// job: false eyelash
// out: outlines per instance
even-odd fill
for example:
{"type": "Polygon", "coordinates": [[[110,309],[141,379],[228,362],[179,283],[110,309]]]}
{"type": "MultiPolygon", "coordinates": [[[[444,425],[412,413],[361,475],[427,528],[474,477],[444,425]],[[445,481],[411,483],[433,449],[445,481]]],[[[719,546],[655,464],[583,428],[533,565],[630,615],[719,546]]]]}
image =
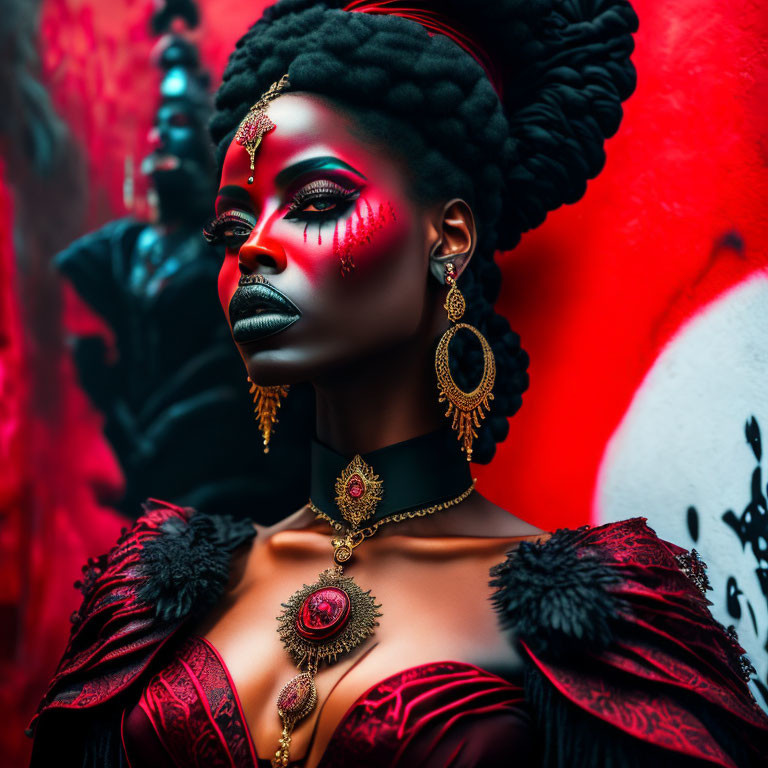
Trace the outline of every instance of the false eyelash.
{"type": "Polygon", "coordinates": [[[290,217],[311,219],[338,215],[340,204],[351,201],[359,195],[359,190],[346,188],[332,181],[321,179],[309,183],[298,191],[290,202],[286,216],[290,217]],[[302,212],[302,207],[313,201],[323,199],[338,203],[326,212],[302,212]]]}
{"type": "Polygon", "coordinates": [[[210,245],[217,245],[221,244],[234,245],[233,240],[246,239],[255,224],[253,217],[241,211],[235,210],[229,210],[215,217],[204,226],[202,232],[204,238],[210,245]],[[228,224],[233,234],[226,234],[228,224]]]}

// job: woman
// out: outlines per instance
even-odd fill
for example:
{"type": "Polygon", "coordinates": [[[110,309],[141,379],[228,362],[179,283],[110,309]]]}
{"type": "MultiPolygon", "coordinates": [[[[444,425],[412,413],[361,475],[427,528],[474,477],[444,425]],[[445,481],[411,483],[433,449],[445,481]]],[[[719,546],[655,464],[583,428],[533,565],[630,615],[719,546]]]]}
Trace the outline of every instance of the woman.
{"type": "Polygon", "coordinates": [[[252,383],[265,446],[281,437],[274,418],[290,384],[310,380],[316,392],[317,418],[309,505],[268,530],[155,502],[109,555],[91,563],[82,586],[85,598],[63,660],[37,715],[33,764],[113,765],[350,766],[758,766],[768,753],[768,722],[748,692],[742,648],[707,612],[705,567],[694,555],[658,539],[641,519],[547,535],[475,493],[466,458],[489,461],[527,385],[527,358],[505,320],[492,310],[500,283],[492,252],[510,248],[553,207],[578,199],[603,162],[602,140],[615,131],[635,78],[629,61],[636,18],[624,0],[407,3],[281,1],[241,39],[223,78],[212,128],[223,169],[214,218],[204,231],[208,240],[226,245],[218,292],[252,383]]]}

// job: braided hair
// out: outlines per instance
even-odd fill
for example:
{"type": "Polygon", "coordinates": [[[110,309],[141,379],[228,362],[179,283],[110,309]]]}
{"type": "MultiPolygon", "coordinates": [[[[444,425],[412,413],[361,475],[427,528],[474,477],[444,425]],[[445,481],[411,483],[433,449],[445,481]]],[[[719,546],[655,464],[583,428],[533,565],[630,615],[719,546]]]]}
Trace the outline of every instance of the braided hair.
{"type": "MultiPolygon", "coordinates": [[[[460,282],[467,301],[467,319],[488,338],[498,367],[494,405],[474,445],[473,459],[486,464],[508,432],[507,418],[519,410],[528,381],[528,357],[506,319],[493,311],[502,280],[493,252],[515,248],[523,232],[542,224],[548,211],[578,200],[605,163],[604,140],[619,128],[623,102],[635,87],[635,71],[630,61],[637,18],[627,0],[446,0],[405,4],[436,9],[480,43],[501,75],[501,93],[497,93],[487,73],[477,60],[444,34],[431,35],[419,23],[396,16],[345,12],[346,0],[278,0],[239,41],[224,73],[210,129],[221,161],[246,111],[260,94],[287,71],[292,89],[323,95],[353,114],[365,133],[389,146],[408,168],[414,198],[427,203],[462,197],[473,209],[478,233],[476,251],[460,282]]],[[[452,344],[456,383],[468,390],[477,381],[484,361],[478,344],[452,344]]]]}

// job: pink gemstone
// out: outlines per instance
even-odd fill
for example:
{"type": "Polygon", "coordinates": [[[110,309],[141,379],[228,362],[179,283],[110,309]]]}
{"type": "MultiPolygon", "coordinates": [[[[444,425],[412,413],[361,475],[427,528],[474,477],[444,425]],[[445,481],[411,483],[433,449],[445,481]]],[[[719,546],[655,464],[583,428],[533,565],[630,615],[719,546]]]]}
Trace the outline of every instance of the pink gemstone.
{"type": "Polygon", "coordinates": [[[361,497],[363,495],[365,488],[364,484],[360,476],[355,474],[349,479],[347,486],[347,492],[349,496],[356,499],[361,497]]]}
{"type": "Polygon", "coordinates": [[[301,674],[289,681],[280,692],[277,703],[280,710],[287,714],[296,715],[300,713],[305,707],[312,694],[312,687],[310,677],[305,674],[301,674]]]}
{"type": "Polygon", "coordinates": [[[303,602],[296,621],[296,627],[299,634],[306,639],[318,641],[334,636],[342,630],[348,621],[351,605],[349,597],[344,590],[334,587],[323,587],[310,594],[303,602]]]}

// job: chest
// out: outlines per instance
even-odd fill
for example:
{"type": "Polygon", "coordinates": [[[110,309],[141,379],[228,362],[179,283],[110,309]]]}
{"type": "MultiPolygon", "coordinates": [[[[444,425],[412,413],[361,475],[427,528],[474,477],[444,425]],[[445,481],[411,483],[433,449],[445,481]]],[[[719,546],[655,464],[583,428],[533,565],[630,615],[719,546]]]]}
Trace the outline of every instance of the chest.
{"type": "MultiPolygon", "coordinates": [[[[362,590],[370,590],[381,614],[372,636],[333,664],[321,665],[316,677],[318,704],[310,714],[296,725],[292,736],[291,759],[307,757],[307,766],[316,765],[341,721],[360,696],[387,678],[408,669],[443,661],[464,662],[511,678],[516,674],[518,663],[509,641],[500,630],[489,597],[488,568],[504,556],[502,543],[448,548],[438,542],[403,542],[392,539],[359,550],[352,565],[344,570],[362,590]]],[[[304,585],[316,582],[319,573],[330,566],[328,538],[289,531],[256,545],[250,555],[242,581],[200,633],[217,649],[236,689],[257,754],[263,757],[274,754],[282,726],[275,703],[282,687],[299,672],[279,639],[277,617],[288,598],[304,585]]]]}

